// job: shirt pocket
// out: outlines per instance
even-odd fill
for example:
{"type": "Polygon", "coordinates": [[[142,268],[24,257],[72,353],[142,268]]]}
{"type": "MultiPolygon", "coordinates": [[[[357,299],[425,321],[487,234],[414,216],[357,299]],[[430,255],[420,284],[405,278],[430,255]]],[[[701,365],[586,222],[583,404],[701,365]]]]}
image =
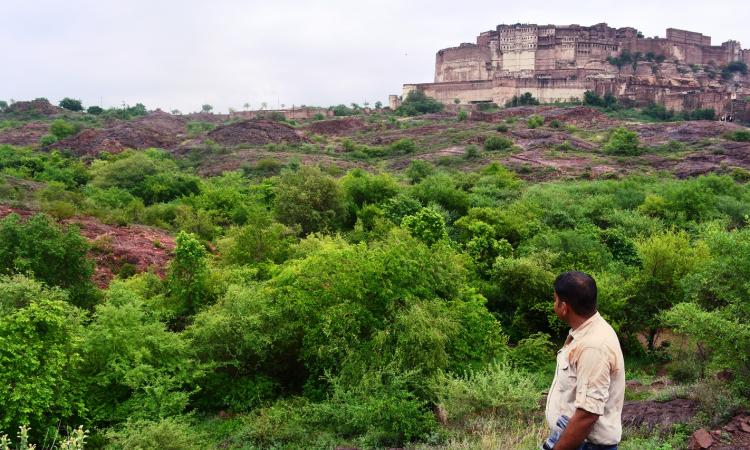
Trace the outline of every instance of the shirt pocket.
{"type": "Polygon", "coordinates": [[[576,388],[576,376],[573,370],[573,368],[568,361],[567,355],[565,355],[560,362],[559,370],[558,375],[558,387],[559,391],[563,393],[567,393],[574,392],[576,388]]]}

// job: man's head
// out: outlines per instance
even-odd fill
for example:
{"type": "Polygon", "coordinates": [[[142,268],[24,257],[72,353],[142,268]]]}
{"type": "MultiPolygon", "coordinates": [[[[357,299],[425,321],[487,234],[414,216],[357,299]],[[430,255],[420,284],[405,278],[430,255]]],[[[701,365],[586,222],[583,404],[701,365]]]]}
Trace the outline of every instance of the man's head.
{"type": "Polygon", "coordinates": [[[554,295],[555,299],[554,310],[558,317],[569,324],[576,317],[584,319],[588,318],[596,313],[597,303],[597,290],[595,280],[589,275],[582,272],[573,271],[563,273],[558,276],[554,283],[554,295]]]}

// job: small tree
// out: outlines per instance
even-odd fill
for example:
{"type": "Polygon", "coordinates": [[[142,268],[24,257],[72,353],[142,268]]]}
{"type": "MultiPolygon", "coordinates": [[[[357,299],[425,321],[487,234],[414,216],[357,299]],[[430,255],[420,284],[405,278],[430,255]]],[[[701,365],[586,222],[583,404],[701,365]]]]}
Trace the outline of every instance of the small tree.
{"type": "Polygon", "coordinates": [[[0,100],[0,112],[4,112],[8,107],[8,102],[3,100],[0,100]]]}
{"type": "Polygon", "coordinates": [[[632,156],[640,154],[638,134],[623,127],[619,127],[614,130],[605,144],[603,148],[605,153],[620,155],[628,155],[632,156]]]}
{"type": "Polygon", "coordinates": [[[409,92],[406,99],[402,103],[396,111],[398,114],[403,115],[411,116],[428,113],[434,113],[442,111],[444,107],[442,103],[433,98],[428,96],[422,91],[415,90],[409,92]]]}
{"type": "Polygon", "coordinates": [[[375,108],[378,109],[382,109],[383,105],[381,101],[376,101],[374,105],[375,108]]]}
{"type": "Polygon", "coordinates": [[[243,107],[245,110],[245,111],[249,110],[251,105],[250,104],[249,102],[245,102],[243,105],[243,107]]]}
{"type": "Polygon", "coordinates": [[[530,105],[539,105],[539,101],[535,98],[533,96],[530,92],[526,92],[520,96],[514,96],[510,101],[506,102],[505,106],[510,107],[530,105]]]}
{"type": "Polygon", "coordinates": [[[304,234],[327,230],[333,230],[344,221],[346,214],[343,191],[337,181],[314,167],[305,166],[295,172],[289,171],[282,175],[276,188],[276,213],[279,221],[290,226],[299,225],[304,234]]]}
{"type": "Polygon", "coordinates": [[[401,223],[402,228],[406,229],[415,237],[421,240],[431,246],[441,241],[446,241],[448,238],[446,227],[445,220],[438,210],[430,208],[422,208],[416,214],[404,217],[401,223]]]}
{"type": "Polygon", "coordinates": [[[90,114],[94,115],[98,115],[104,112],[103,108],[94,105],[87,108],[87,113],[90,114]]]}
{"type": "Polygon", "coordinates": [[[209,104],[203,104],[201,110],[205,113],[209,113],[213,110],[213,106],[209,104]]]}
{"type": "Polygon", "coordinates": [[[80,130],[80,126],[77,124],[68,122],[62,119],[57,119],[51,123],[50,128],[50,134],[54,135],[58,139],[63,139],[70,136],[77,134],[80,130]]]}
{"type": "Polygon", "coordinates": [[[72,111],[81,111],[84,109],[81,101],[77,99],[72,99],[67,97],[59,102],[59,106],[65,109],[72,111]]]}
{"type": "Polygon", "coordinates": [[[175,256],[170,265],[168,280],[169,294],[178,304],[179,314],[190,315],[194,313],[202,306],[206,304],[211,297],[208,282],[208,257],[206,249],[194,235],[181,231],[176,238],[175,256]]]}

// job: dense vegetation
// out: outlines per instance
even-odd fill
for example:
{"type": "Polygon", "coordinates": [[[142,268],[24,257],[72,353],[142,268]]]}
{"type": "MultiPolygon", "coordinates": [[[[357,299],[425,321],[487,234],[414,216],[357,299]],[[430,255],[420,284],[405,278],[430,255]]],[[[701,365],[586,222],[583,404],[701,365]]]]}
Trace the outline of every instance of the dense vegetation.
{"type": "MultiPolygon", "coordinates": [[[[472,439],[461,432],[485,416],[516,446],[534,448],[545,429],[538,417],[539,399],[549,380],[554,348],[568,332],[551,311],[552,281],[559,272],[576,269],[592,273],[600,285],[600,310],[618,331],[629,358],[651,367],[666,365],[677,381],[708,385],[717,371],[730,370],[732,381],[714,389],[714,396],[729,399],[723,414],[729,413],[750,395],[750,311],[747,280],[750,275],[750,185],[723,174],[680,180],[664,175],[634,175],[618,179],[527,182],[501,164],[492,163],[471,171],[456,171],[415,159],[404,172],[351,170],[332,174],[330,168],[296,164],[264,170],[243,170],[202,178],[184,161],[158,149],[101,155],[86,164],[65,154],[0,145],[3,203],[31,205],[47,214],[23,219],[13,213],[0,222],[0,430],[10,434],[24,424],[37,442],[82,425],[90,432],[86,448],[330,448],[343,444],[373,447],[412,445],[470,446],[472,439]],[[108,224],[150,224],[176,233],[177,248],[166,275],[124,273],[103,290],[92,285],[87,243],[75,227],[59,225],[52,218],[91,215],[108,224]],[[658,344],[666,326],[683,336],[671,348],[658,344]],[[437,422],[442,413],[451,426],[437,422]]],[[[631,156],[644,150],[634,132],[616,127],[602,143],[602,153],[631,156]]],[[[431,100],[412,95],[402,113],[432,112],[431,100]]],[[[509,151],[514,141],[501,135],[483,141],[486,152],[509,151]]],[[[386,146],[389,155],[407,155],[416,151],[414,141],[406,140],[386,146]]],[[[543,117],[530,116],[527,128],[544,127],[543,117]]],[[[375,149],[349,141],[351,154],[375,149]]],[[[632,437],[633,446],[661,438],[632,437]]],[[[703,423],[718,420],[709,412],[703,423]]]]}

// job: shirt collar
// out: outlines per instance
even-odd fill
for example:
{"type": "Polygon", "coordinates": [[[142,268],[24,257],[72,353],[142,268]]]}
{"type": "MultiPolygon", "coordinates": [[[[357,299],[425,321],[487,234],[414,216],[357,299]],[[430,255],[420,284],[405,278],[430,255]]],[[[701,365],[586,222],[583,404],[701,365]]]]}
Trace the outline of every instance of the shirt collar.
{"type": "Polygon", "coordinates": [[[568,334],[574,339],[581,336],[586,333],[587,330],[593,322],[601,318],[601,317],[598,311],[594,315],[589,318],[574,330],[571,329],[568,334]]]}

